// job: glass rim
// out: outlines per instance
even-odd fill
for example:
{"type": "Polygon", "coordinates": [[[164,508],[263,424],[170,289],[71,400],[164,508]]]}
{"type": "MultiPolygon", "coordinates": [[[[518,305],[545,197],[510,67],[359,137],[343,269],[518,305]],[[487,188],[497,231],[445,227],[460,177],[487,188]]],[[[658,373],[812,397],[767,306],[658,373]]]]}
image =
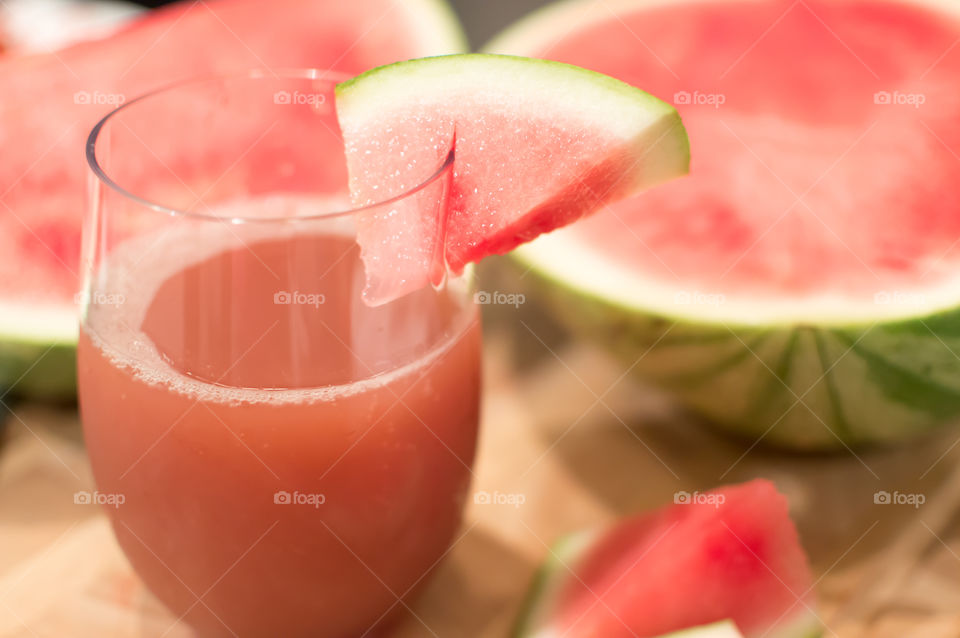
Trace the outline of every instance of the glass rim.
{"type": "Polygon", "coordinates": [[[235,79],[240,80],[326,80],[333,84],[348,80],[354,76],[340,72],[310,68],[288,68],[267,71],[258,69],[234,73],[214,73],[196,76],[167,84],[141,94],[113,109],[97,122],[87,137],[85,148],[85,158],[88,167],[99,182],[120,195],[144,207],[165,215],[205,221],[214,221],[240,224],[269,223],[296,223],[354,215],[398,202],[411,196],[433,184],[444,175],[454,162],[455,154],[453,138],[449,149],[443,161],[425,180],[397,195],[362,206],[307,215],[270,217],[232,216],[227,217],[209,213],[186,210],[164,205],[141,196],[118,184],[99,163],[96,154],[100,133],[112,118],[132,106],[161,94],[190,85],[235,79]]]}

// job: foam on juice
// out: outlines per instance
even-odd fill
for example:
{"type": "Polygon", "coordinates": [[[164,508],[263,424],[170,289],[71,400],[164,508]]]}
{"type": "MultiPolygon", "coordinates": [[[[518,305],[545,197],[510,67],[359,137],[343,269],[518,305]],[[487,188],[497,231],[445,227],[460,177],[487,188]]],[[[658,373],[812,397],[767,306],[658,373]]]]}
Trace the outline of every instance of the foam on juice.
{"type": "MultiPolygon", "coordinates": [[[[344,210],[347,204],[341,200],[320,201],[299,196],[273,196],[246,200],[215,209],[215,214],[224,218],[224,223],[175,221],[158,233],[136,237],[117,246],[102,265],[90,290],[83,329],[96,348],[102,351],[114,366],[129,370],[140,380],[149,384],[166,386],[172,391],[204,401],[231,404],[278,403],[308,403],[334,400],[388,385],[403,377],[426,370],[454,345],[474,320],[474,314],[461,306],[453,328],[447,331],[419,356],[401,362],[388,370],[376,372],[351,382],[292,389],[231,386],[197,378],[177,369],[142,328],[151,305],[164,283],[179,272],[226,252],[246,248],[265,241],[292,240],[306,233],[352,241],[355,232],[353,221],[349,216],[333,217],[316,222],[290,223],[289,218],[298,216],[298,211],[315,213],[319,205],[328,210],[344,210]],[[229,224],[226,219],[260,217],[264,222],[229,224]]],[[[452,280],[446,284],[455,290],[440,293],[455,298],[466,297],[459,288],[468,286],[465,280],[452,280]]],[[[352,299],[343,298],[329,303],[355,303],[352,299]]]]}

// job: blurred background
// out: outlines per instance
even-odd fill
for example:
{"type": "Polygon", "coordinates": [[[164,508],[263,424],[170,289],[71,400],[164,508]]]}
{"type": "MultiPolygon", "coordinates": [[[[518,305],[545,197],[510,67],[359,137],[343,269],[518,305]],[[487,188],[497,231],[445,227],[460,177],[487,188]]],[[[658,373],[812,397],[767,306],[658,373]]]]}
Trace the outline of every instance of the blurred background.
{"type": "MultiPolygon", "coordinates": [[[[99,32],[106,33],[112,18],[121,19],[137,11],[139,7],[154,8],[172,4],[173,0],[146,0],[139,2],[131,0],[4,0],[0,4],[0,50],[7,49],[18,50],[22,53],[44,51],[59,48],[76,40],[95,36],[99,32]],[[75,10],[85,4],[96,10],[86,15],[75,10]]],[[[549,4],[549,0],[449,0],[468,36],[472,49],[478,49],[507,26],[536,9],[549,4]]]]}
{"type": "MultiPolygon", "coordinates": [[[[530,11],[548,3],[547,0],[452,0],[451,3],[455,8],[468,34],[472,47],[477,48],[506,26],[530,11]]],[[[144,1],[136,4],[149,7],[155,7],[170,3],[165,1],[144,1]]]]}

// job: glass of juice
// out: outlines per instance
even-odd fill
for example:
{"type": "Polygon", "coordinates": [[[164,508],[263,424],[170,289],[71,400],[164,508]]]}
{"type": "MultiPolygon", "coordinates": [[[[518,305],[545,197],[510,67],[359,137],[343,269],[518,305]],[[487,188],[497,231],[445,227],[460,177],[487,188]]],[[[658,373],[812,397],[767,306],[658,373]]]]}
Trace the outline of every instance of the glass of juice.
{"type": "MultiPolygon", "coordinates": [[[[207,636],[344,638],[378,634],[405,606],[447,551],[459,525],[475,450],[480,390],[480,327],[466,278],[454,278],[373,308],[363,300],[365,278],[356,229],[379,215],[439,214],[444,208],[452,172],[452,148],[439,145],[436,166],[411,166],[407,189],[360,208],[351,208],[344,151],[334,107],[335,74],[313,71],[246,74],[189,81],[127,102],[96,125],[86,148],[91,188],[83,238],[83,311],[78,353],[80,406],[86,440],[99,494],[115,495],[107,509],[120,546],[145,584],[173,613],[207,636]]],[[[397,238],[397,258],[404,259],[404,238],[397,238]]]]}

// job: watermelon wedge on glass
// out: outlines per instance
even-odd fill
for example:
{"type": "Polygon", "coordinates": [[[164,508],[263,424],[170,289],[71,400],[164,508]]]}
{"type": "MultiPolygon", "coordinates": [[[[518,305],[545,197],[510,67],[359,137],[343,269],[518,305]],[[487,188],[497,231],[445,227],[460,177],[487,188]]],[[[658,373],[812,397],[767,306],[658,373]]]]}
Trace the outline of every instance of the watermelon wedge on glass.
{"type": "Polygon", "coordinates": [[[84,205],[86,171],[81,160],[85,138],[98,119],[115,106],[159,86],[197,75],[295,67],[330,69],[351,74],[401,59],[462,51],[466,43],[455,17],[443,0],[357,0],[350,2],[321,2],[314,0],[214,0],[207,2],[184,2],[150,13],[106,39],[79,44],[52,54],[29,56],[0,56],[0,138],[5,154],[0,166],[0,353],[0,388],[27,395],[62,398],[74,397],[76,322],[75,291],[79,290],[80,220],[84,205]]]}
{"type": "Polygon", "coordinates": [[[606,73],[672,101],[684,118],[694,155],[689,177],[611,206],[606,213],[518,249],[515,256],[564,321],[607,344],[645,379],[666,388],[711,421],[748,440],[799,449],[842,449],[860,444],[897,442],[960,419],[960,46],[960,4],[933,0],[780,0],[750,1],[570,0],[530,15],[487,46],[490,51],[554,59],[606,73]]]}
{"type": "Polygon", "coordinates": [[[707,492],[677,492],[672,505],[622,521],[607,530],[574,534],[557,542],[533,583],[526,606],[516,627],[515,638],[650,638],[664,635],[703,638],[736,636],[728,625],[720,624],[683,633],[688,629],[729,620],[745,638],[814,638],[821,635],[822,626],[816,614],[812,575],[785,500],[770,481],[759,479],[743,484],[723,487],[707,492]]]}
{"type": "Polygon", "coordinates": [[[690,159],[686,133],[675,109],[645,92],[603,75],[561,63],[506,56],[466,54],[400,62],[370,71],[337,87],[337,111],[345,142],[352,198],[358,207],[380,201],[424,181],[454,149],[454,167],[447,206],[442,210],[386,211],[359,218],[358,239],[367,276],[366,301],[379,305],[429,284],[441,285],[448,270],[459,275],[467,265],[493,254],[503,254],[541,234],[588,216],[608,203],[685,173],[690,159]],[[397,258],[397,241],[416,248],[403,251],[407,258],[397,258]]]}

